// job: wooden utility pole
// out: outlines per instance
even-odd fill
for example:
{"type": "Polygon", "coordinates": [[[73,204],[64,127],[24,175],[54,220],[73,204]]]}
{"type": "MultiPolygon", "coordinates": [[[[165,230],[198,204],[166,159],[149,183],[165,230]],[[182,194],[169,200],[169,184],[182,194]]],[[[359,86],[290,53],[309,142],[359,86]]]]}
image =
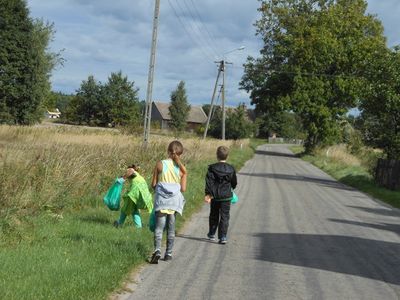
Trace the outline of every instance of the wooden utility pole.
{"type": "Polygon", "coordinates": [[[229,62],[227,62],[224,60],[221,61],[222,67],[223,76],[222,91],[221,97],[222,109],[222,140],[225,140],[225,122],[226,118],[225,101],[225,87],[226,69],[226,65],[229,64],[233,64],[229,62]]]}
{"type": "Polygon", "coordinates": [[[157,40],[158,24],[159,16],[160,0],[155,0],[155,8],[154,12],[153,25],[152,42],[150,59],[148,79],[146,102],[144,121],[144,134],[143,147],[147,147],[148,142],[150,133],[151,122],[152,100],[152,94],[154,75],[155,64],[156,50],[157,40]]]}
{"type": "Polygon", "coordinates": [[[214,88],[212,97],[211,102],[210,108],[207,120],[206,127],[204,132],[203,139],[205,139],[207,135],[208,130],[210,121],[212,116],[214,101],[217,88],[220,75],[222,71],[222,61],[220,62],[215,62],[220,64],[218,68],[218,72],[214,88]]]}

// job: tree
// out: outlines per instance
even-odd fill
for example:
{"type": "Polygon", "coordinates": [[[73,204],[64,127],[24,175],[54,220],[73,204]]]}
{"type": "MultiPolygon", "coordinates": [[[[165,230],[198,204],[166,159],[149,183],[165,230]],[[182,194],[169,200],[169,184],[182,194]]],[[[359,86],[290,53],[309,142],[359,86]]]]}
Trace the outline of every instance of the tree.
{"type": "Polygon", "coordinates": [[[389,159],[395,159],[400,160],[400,48],[398,47],[380,54],[382,55],[373,62],[373,69],[370,75],[372,79],[366,89],[366,93],[360,106],[362,112],[361,117],[363,124],[362,128],[365,141],[370,145],[382,149],[389,159]]]}
{"type": "Polygon", "coordinates": [[[68,121],[80,124],[95,125],[106,125],[109,120],[106,107],[103,105],[102,92],[102,87],[101,83],[95,80],[94,76],[90,75],[87,80],[82,81],[80,88],[78,89],[75,97],[71,101],[68,106],[66,113],[66,118],[68,121]]]}
{"type": "Polygon", "coordinates": [[[103,91],[104,104],[105,104],[103,109],[109,113],[109,117],[110,123],[118,126],[122,126],[130,124],[134,124],[138,125],[142,123],[140,112],[140,105],[138,97],[138,93],[139,89],[134,87],[134,81],[130,82],[126,76],[123,76],[121,70],[117,73],[111,73],[107,83],[105,85],[103,91]]]}
{"type": "Polygon", "coordinates": [[[54,32],[52,24],[46,23],[40,20],[32,20],[29,16],[29,12],[26,1],[20,0],[0,0],[0,113],[0,123],[19,124],[27,125],[35,123],[41,119],[43,111],[42,103],[50,92],[50,74],[55,65],[61,61],[59,54],[50,53],[47,49],[48,45],[53,36],[54,32]]]}
{"type": "Polygon", "coordinates": [[[320,145],[331,143],[339,136],[340,131],[338,122],[349,109],[356,106],[363,93],[363,88],[368,81],[368,70],[377,53],[381,53],[386,48],[382,24],[374,17],[366,14],[366,0],[261,0],[261,18],[256,22],[257,32],[265,42],[259,58],[249,58],[245,68],[245,72],[240,86],[250,93],[252,101],[258,110],[269,115],[290,111],[297,113],[301,119],[307,135],[305,145],[308,152],[320,145]]]}
{"type": "MultiPolygon", "coordinates": [[[[209,128],[207,134],[212,137],[220,139],[222,136],[222,111],[221,106],[213,106],[213,113],[210,121],[209,128]]],[[[206,115],[208,116],[210,110],[211,104],[207,104],[202,106],[203,109],[206,115]]]]}
{"type": "Polygon", "coordinates": [[[253,123],[248,119],[246,107],[244,104],[239,104],[236,109],[231,109],[227,111],[226,126],[226,138],[235,140],[239,139],[248,138],[252,135],[253,131],[253,123]]]}
{"type": "Polygon", "coordinates": [[[190,110],[190,106],[188,103],[186,94],[185,85],[184,81],[180,81],[176,89],[171,94],[171,102],[169,107],[169,111],[171,118],[171,125],[175,130],[179,132],[183,131],[186,127],[187,123],[186,122],[190,110]]]}

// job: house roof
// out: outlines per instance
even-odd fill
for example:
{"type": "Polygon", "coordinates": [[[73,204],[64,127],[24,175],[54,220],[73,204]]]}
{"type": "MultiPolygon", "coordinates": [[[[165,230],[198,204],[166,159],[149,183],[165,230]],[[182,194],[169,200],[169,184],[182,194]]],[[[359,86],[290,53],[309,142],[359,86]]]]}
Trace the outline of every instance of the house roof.
{"type": "MultiPolygon", "coordinates": [[[[203,110],[201,106],[199,106],[191,105],[191,109],[190,109],[188,117],[186,121],[190,123],[198,123],[202,124],[206,122],[207,121],[207,117],[203,110]]],[[[157,109],[161,115],[164,120],[171,120],[170,114],[169,113],[169,109],[170,103],[157,102],[153,102],[153,104],[157,109]]]]}

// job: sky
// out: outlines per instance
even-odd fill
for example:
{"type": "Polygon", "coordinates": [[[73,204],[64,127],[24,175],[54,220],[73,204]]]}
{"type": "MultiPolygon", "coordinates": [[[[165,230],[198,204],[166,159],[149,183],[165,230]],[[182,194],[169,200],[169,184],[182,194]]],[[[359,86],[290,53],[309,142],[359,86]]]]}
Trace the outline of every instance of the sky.
{"type": "MultiPolygon", "coordinates": [[[[171,93],[181,80],[185,81],[188,100],[193,106],[210,103],[218,69],[215,61],[223,58],[234,64],[226,68],[226,103],[230,106],[236,106],[240,103],[250,104],[249,95],[238,87],[243,73],[242,66],[248,56],[258,57],[262,42],[255,32],[254,22],[259,18],[258,8],[260,3],[256,0],[161,0],[153,93],[153,101],[169,102],[171,93]],[[235,50],[243,46],[245,50],[235,50]]],[[[112,72],[122,71],[139,89],[139,100],[145,100],[146,96],[155,0],[96,0],[27,0],[32,18],[41,18],[54,24],[55,32],[54,38],[50,45],[50,51],[60,52],[65,62],[54,71],[51,78],[53,90],[73,94],[79,87],[82,81],[93,75],[98,81],[105,83],[112,72]]],[[[368,13],[375,14],[383,23],[389,46],[400,44],[400,28],[397,21],[400,11],[400,0],[368,0],[368,13]]]]}

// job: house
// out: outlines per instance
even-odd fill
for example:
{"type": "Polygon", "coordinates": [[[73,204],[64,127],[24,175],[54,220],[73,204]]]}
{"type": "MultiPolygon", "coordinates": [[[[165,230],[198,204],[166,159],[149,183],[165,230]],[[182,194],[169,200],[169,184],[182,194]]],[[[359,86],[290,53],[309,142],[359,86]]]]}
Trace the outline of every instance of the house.
{"type": "Polygon", "coordinates": [[[45,114],[46,117],[50,119],[60,118],[61,117],[61,113],[57,107],[56,110],[53,112],[47,110],[47,112],[45,114]]]}
{"type": "MultiPolygon", "coordinates": [[[[169,124],[171,122],[171,118],[169,113],[169,109],[170,103],[156,102],[152,102],[152,110],[151,117],[152,121],[160,122],[160,129],[167,129],[170,127],[169,124]]],[[[202,125],[206,123],[207,117],[203,110],[201,106],[192,105],[187,119],[187,130],[193,131],[197,129],[202,125]]]]}

